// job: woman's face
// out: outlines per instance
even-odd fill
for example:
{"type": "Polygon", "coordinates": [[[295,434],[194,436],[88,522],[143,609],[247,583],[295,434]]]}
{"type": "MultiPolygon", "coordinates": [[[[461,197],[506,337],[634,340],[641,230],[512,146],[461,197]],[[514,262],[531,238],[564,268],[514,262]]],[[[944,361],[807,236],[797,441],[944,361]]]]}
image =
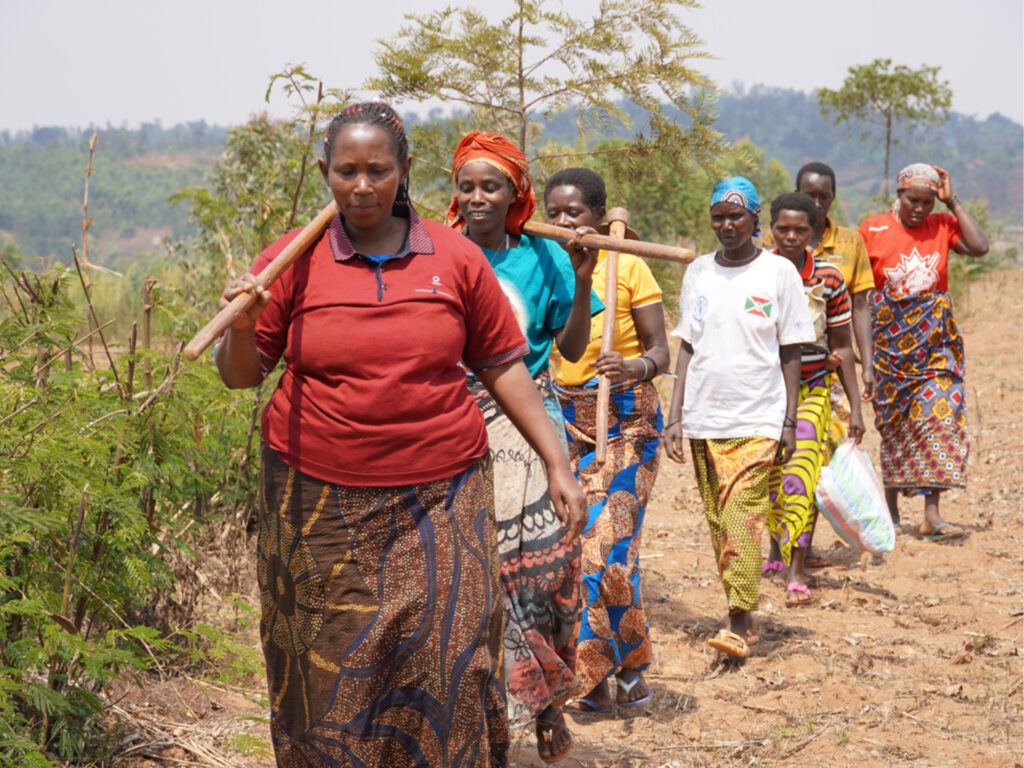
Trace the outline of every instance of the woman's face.
{"type": "Polygon", "coordinates": [[[937,192],[927,187],[910,187],[899,192],[900,206],[899,215],[902,223],[909,228],[913,228],[923,224],[928,215],[932,212],[937,192]]]}
{"type": "Polygon", "coordinates": [[[590,227],[596,229],[600,225],[605,213],[604,207],[595,210],[589,207],[584,201],[583,193],[578,187],[570,185],[561,185],[548,190],[545,201],[545,219],[546,223],[557,226],[575,229],[582,226],[590,227]]]}
{"type": "Polygon", "coordinates": [[[474,236],[504,230],[508,210],[515,200],[516,194],[511,182],[501,171],[487,163],[481,162],[471,162],[466,164],[459,170],[456,182],[456,197],[460,211],[467,224],[470,235],[474,236]]]}
{"type": "Polygon", "coordinates": [[[727,250],[736,250],[751,241],[757,221],[755,216],[743,206],[733,202],[720,202],[713,205],[710,212],[711,226],[723,247],[727,250]]]}
{"type": "Polygon", "coordinates": [[[399,187],[408,176],[411,158],[406,158],[404,163],[399,163],[396,147],[390,134],[382,127],[366,123],[354,123],[343,126],[334,139],[329,165],[320,160],[320,166],[338,207],[348,225],[360,230],[371,230],[388,222],[399,187]]]}
{"type": "Polygon", "coordinates": [[[801,262],[805,255],[814,230],[810,223],[808,215],[804,210],[780,210],[776,220],[772,225],[772,233],[778,248],[779,254],[791,260],[801,262]]]}

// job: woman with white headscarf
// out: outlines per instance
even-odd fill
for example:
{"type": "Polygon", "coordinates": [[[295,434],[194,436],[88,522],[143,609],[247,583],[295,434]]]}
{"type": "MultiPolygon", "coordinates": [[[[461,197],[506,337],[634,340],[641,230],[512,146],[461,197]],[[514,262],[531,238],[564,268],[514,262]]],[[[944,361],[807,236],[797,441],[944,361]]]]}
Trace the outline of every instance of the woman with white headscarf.
{"type": "Polygon", "coordinates": [[[977,258],[988,252],[988,238],[953,191],[948,172],[936,166],[916,162],[900,171],[897,178],[898,196],[892,211],[867,218],[859,228],[871,260],[876,289],[872,299],[874,366],[877,385],[876,426],[881,436],[881,467],[887,502],[895,525],[899,526],[898,494],[925,496],[924,520],[918,532],[927,539],[939,541],[964,537],[964,529],[943,520],[939,513],[939,495],[942,490],[965,487],[968,449],[964,387],[964,355],[962,338],[954,319],[948,288],[948,250],[977,258]],[[936,198],[947,206],[949,213],[932,213],[936,198]]]}

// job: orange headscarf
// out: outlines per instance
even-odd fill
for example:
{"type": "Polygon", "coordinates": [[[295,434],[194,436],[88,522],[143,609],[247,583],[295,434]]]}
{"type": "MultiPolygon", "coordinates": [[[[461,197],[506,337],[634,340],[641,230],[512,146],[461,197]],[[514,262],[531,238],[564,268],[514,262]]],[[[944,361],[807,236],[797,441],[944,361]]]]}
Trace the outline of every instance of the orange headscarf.
{"type": "MultiPolygon", "coordinates": [[[[509,178],[516,191],[516,196],[507,213],[505,228],[509,234],[519,235],[522,224],[530,219],[536,208],[536,199],[532,189],[528,162],[524,153],[501,134],[476,131],[465,136],[456,149],[452,165],[453,177],[457,184],[458,175],[463,166],[471,162],[484,162],[496,168],[509,178]]],[[[449,207],[446,218],[446,224],[460,231],[467,224],[460,211],[456,194],[449,207]]]]}

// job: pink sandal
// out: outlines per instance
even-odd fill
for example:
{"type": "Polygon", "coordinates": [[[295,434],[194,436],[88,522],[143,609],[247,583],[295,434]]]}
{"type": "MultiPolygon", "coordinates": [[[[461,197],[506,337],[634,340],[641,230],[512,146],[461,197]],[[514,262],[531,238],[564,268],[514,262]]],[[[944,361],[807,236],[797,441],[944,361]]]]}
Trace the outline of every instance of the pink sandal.
{"type": "Polygon", "coordinates": [[[811,602],[811,590],[805,585],[795,581],[787,584],[786,607],[797,607],[806,605],[811,602]],[[797,597],[790,597],[790,593],[794,593],[797,595],[803,595],[803,598],[797,597]]]}

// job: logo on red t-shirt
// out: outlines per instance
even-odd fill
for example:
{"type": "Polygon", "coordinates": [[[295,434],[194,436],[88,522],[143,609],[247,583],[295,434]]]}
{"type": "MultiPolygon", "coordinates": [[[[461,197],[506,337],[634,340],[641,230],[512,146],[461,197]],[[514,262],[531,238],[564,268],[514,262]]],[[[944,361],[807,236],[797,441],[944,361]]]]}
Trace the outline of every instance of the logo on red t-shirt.
{"type": "Polygon", "coordinates": [[[921,255],[915,246],[909,255],[900,253],[899,260],[895,266],[884,268],[887,283],[889,287],[905,295],[911,295],[932,290],[939,282],[939,273],[937,268],[941,257],[939,253],[935,252],[931,254],[921,255]]]}
{"type": "Polygon", "coordinates": [[[769,318],[772,310],[772,304],[770,300],[754,296],[748,296],[745,301],[744,310],[746,313],[765,318],[769,318]]]}

